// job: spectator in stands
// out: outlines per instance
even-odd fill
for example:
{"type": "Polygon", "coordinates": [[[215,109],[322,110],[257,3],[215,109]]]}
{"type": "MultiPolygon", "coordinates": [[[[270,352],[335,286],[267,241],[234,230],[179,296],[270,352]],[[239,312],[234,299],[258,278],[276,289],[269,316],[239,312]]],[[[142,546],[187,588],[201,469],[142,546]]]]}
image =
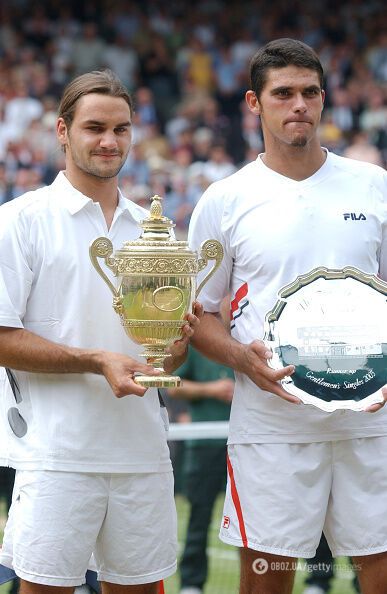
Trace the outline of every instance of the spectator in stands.
{"type": "Polygon", "coordinates": [[[214,144],[210,150],[209,159],[203,166],[203,175],[211,182],[219,180],[233,173],[236,169],[236,168],[226,150],[223,144],[219,143],[220,144],[214,144]]]}
{"type": "Polygon", "coordinates": [[[71,55],[71,69],[73,74],[77,75],[100,68],[104,61],[104,54],[106,47],[106,43],[100,36],[97,24],[93,22],[86,22],[82,28],[82,33],[73,43],[71,55]]]}
{"type": "Polygon", "coordinates": [[[361,130],[368,133],[368,137],[376,147],[382,150],[387,149],[387,95],[380,85],[372,85],[368,90],[366,104],[359,118],[359,126],[361,130]]]}
{"type": "Polygon", "coordinates": [[[136,86],[138,81],[138,68],[139,66],[137,53],[130,44],[127,36],[122,33],[116,33],[112,43],[108,44],[103,55],[103,62],[106,67],[112,69],[119,77],[130,91],[134,92],[136,86]]]}
{"type": "Polygon", "coordinates": [[[244,81],[245,72],[243,68],[245,64],[238,61],[235,57],[230,46],[226,45],[221,45],[217,52],[214,68],[215,78],[216,95],[219,103],[222,107],[223,113],[227,116],[232,116],[235,112],[239,103],[243,97],[242,79],[244,81]]]}
{"type": "Polygon", "coordinates": [[[206,48],[202,40],[198,37],[192,36],[187,48],[184,48],[184,61],[180,55],[180,61],[183,65],[183,78],[184,76],[183,88],[187,86],[195,92],[207,94],[211,94],[214,90],[215,86],[215,76],[213,58],[211,54],[206,48]]]}
{"type": "Polygon", "coordinates": [[[165,195],[164,210],[165,217],[166,216],[173,219],[176,225],[176,233],[181,237],[185,230],[187,229],[192,211],[200,196],[194,193],[193,189],[188,186],[187,172],[176,170],[170,176],[171,187],[167,190],[165,195]]]}
{"type": "Polygon", "coordinates": [[[18,80],[16,83],[14,96],[6,102],[4,114],[4,122],[14,128],[14,136],[19,137],[22,135],[32,121],[40,118],[43,113],[43,107],[41,101],[30,96],[28,90],[26,83],[22,80],[18,80]]]}
{"type": "Polygon", "coordinates": [[[368,134],[365,132],[357,132],[353,134],[351,144],[344,149],[343,155],[350,158],[368,162],[376,165],[383,166],[383,161],[381,153],[376,146],[370,143],[368,134]]]}

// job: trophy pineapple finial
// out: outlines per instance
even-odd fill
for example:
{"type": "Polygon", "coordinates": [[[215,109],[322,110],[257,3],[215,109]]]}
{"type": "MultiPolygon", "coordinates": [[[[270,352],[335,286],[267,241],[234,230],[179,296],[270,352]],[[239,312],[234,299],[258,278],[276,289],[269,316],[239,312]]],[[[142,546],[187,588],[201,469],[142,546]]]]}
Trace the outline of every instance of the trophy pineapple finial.
{"type": "Polygon", "coordinates": [[[151,203],[150,214],[151,219],[158,219],[158,220],[163,218],[162,207],[162,202],[161,204],[162,199],[163,198],[158,195],[154,195],[151,199],[151,203]]]}

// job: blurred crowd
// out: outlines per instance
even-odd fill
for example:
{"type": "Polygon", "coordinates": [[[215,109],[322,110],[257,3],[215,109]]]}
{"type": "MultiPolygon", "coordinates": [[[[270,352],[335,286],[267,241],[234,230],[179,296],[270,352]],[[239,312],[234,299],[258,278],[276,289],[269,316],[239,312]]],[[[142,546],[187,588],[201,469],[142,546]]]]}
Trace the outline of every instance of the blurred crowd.
{"type": "Polygon", "coordinates": [[[63,165],[63,156],[56,141],[55,126],[58,100],[66,83],[75,76],[90,70],[108,67],[115,71],[131,91],[135,104],[133,149],[120,175],[120,186],[128,197],[147,206],[154,192],[164,197],[165,213],[176,221],[178,234],[185,235],[191,211],[204,190],[211,182],[228,175],[262,151],[262,139],[258,119],[247,110],[243,97],[248,85],[248,63],[255,50],[274,37],[291,37],[300,39],[316,48],[325,69],[327,97],[320,130],[322,144],[337,153],[387,166],[387,13],[383,0],[344,0],[339,3],[329,0],[322,0],[318,3],[290,2],[283,0],[199,0],[189,4],[173,1],[86,0],[82,2],[54,0],[15,0],[11,3],[0,0],[0,203],[13,199],[28,190],[50,183],[63,165]]]}

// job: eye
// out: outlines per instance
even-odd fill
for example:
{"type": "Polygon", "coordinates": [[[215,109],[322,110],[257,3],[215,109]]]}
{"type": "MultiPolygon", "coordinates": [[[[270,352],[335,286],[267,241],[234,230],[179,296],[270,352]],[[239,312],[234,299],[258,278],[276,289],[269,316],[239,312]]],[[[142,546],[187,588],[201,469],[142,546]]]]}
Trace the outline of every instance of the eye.
{"type": "Polygon", "coordinates": [[[277,94],[277,96],[285,98],[290,96],[290,91],[287,89],[279,89],[276,94],[277,94]]]}
{"type": "Polygon", "coordinates": [[[320,90],[315,88],[311,88],[313,89],[309,89],[305,90],[304,95],[308,97],[311,97],[316,96],[320,94],[320,90]]]}
{"type": "Polygon", "coordinates": [[[127,132],[128,131],[128,127],[125,126],[121,127],[115,128],[115,132],[118,134],[123,134],[127,132]]]}

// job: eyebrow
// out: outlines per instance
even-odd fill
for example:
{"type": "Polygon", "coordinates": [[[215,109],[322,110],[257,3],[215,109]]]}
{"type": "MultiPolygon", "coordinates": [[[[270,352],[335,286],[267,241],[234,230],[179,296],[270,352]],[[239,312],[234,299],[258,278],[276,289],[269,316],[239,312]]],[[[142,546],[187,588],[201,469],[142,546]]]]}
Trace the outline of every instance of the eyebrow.
{"type": "MultiPolygon", "coordinates": [[[[274,95],[280,92],[292,90],[295,88],[292,86],[278,86],[280,87],[276,87],[270,91],[270,95],[274,95]]],[[[321,90],[320,86],[316,85],[312,84],[314,85],[309,85],[303,88],[301,92],[310,91],[315,91],[321,92],[321,90]]]]}
{"type": "MultiPolygon", "coordinates": [[[[87,121],[83,122],[83,125],[87,125],[104,126],[106,125],[106,122],[102,121],[94,120],[85,120],[87,121]]],[[[119,127],[127,127],[131,125],[131,123],[128,119],[128,121],[116,124],[114,127],[116,128],[119,127]]]]}

